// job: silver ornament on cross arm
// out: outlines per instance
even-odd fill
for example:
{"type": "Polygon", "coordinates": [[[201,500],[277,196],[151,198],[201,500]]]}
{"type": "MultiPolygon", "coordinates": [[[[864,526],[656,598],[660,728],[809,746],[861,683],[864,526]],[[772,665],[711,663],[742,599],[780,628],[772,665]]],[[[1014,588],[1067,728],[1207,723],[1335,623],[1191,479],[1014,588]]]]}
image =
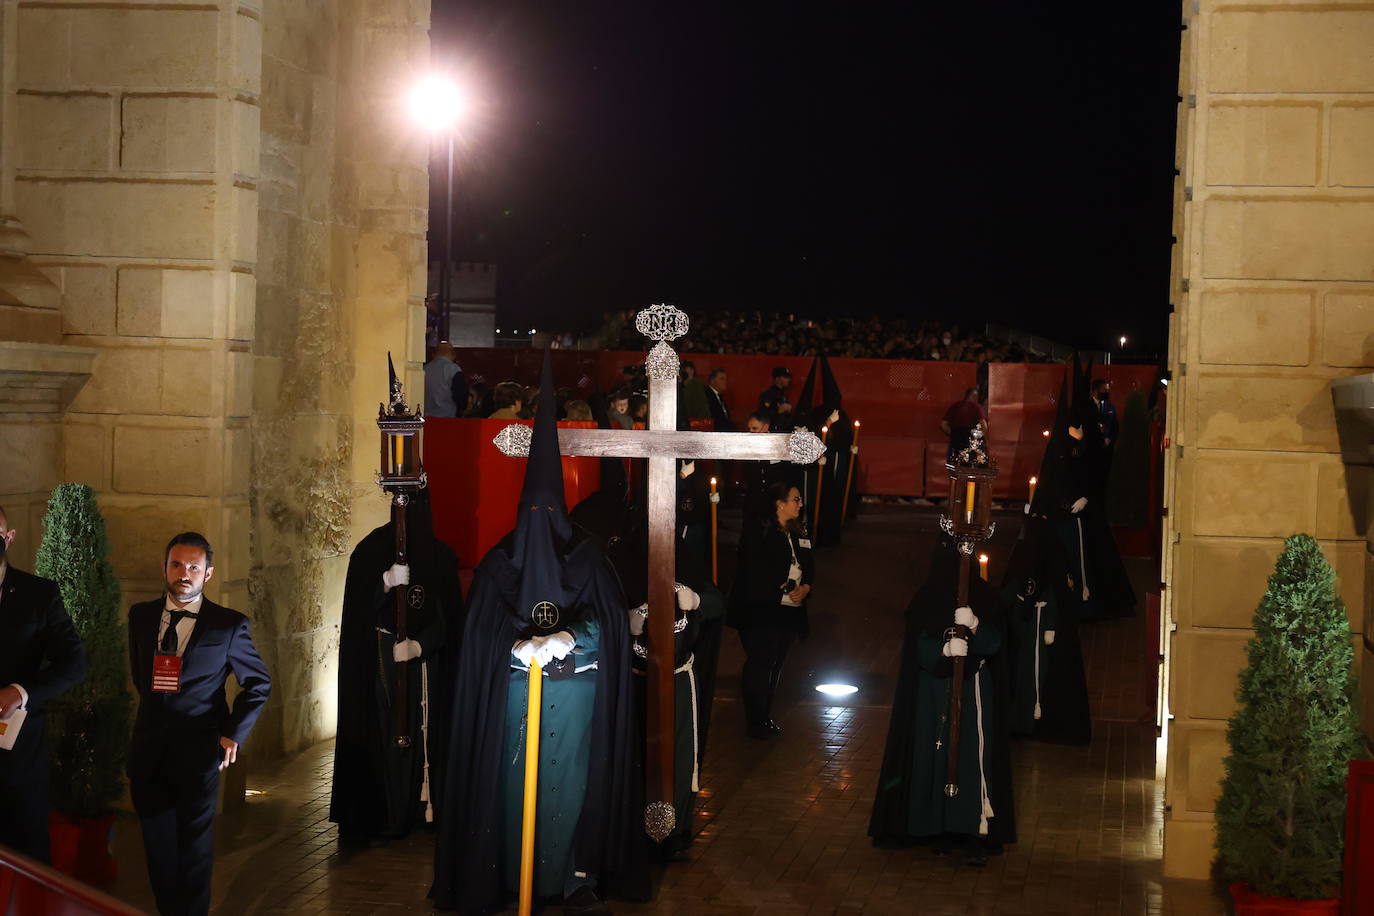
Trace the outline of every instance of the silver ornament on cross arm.
{"type": "Polygon", "coordinates": [[[689,328],[689,321],[686,315],[674,306],[664,303],[659,303],[642,310],[635,316],[635,327],[642,335],[657,341],[672,340],[685,335],[689,328]]]}
{"type": "Polygon", "coordinates": [[[825,446],[817,436],[806,430],[797,430],[790,434],[787,445],[788,461],[797,464],[810,464],[816,462],[826,450],[825,446]]]}
{"type": "Polygon", "coordinates": [[[531,427],[520,424],[512,424],[503,428],[492,440],[501,452],[509,457],[528,457],[533,432],[531,427]]]}

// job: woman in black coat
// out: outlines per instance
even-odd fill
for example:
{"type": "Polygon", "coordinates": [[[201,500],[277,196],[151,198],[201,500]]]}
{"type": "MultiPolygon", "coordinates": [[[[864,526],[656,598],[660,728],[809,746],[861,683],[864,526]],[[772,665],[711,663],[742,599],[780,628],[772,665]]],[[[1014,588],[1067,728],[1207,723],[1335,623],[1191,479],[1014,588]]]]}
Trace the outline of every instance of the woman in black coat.
{"type": "Polygon", "coordinates": [[[763,514],[747,520],[742,536],[727,622],[738,630],[746,658],[742,674],[742,689],[748,735],[755,738],[767,738],[781,731],[772,717],[771,710],[785,657],[794,639],[805,639],[808,632],[806,607],[815,570],[811,546],[800,520],[802,501],[799,488],[786,481],[777,481],[767,486],[759,508],[763,514]]]}

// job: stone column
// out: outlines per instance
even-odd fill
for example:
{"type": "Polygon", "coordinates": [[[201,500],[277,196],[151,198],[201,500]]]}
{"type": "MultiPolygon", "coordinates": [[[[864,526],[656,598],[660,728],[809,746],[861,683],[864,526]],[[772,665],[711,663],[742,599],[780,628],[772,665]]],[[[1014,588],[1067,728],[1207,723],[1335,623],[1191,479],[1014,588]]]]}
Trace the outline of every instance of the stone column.
{"type": "MultiPolygon", "coordinates": [[[[1219,791],[1227,718],[1232,714],[1250,621],[1286,535],[1303,531],[1317,536],[1337,571],[1356,634],[1368,633],[1370,554],[1351,517],[1329,389],[1332,378],[1368,371],[1374,359],[1374,91],[1374,11],[1322,2],[1238,3],[1187,0],[1183,36],[1176,232],[1179,236],[1173,281],[1172,372],[1167,475],[1166,614],[1175,628],[1171,645],[1165,870],[1171,876],[1206,877],[1214,853],[1213,806],[1219,791]]],[[[1371,657],[1369,644],[1359,634],[1364,661],[1371,657]]]]}

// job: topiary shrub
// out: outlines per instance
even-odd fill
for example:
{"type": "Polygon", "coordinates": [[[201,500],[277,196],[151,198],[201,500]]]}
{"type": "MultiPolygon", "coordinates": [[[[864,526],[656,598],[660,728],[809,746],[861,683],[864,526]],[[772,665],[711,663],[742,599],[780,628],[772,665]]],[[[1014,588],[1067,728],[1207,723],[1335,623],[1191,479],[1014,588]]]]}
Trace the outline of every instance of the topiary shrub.
{"type": "Polygon", "coordinates": [[[124,765],[129,738],[132,702],[127,683],[127,639],[118,581],[108,560],[109,542],[93,489],[81,484],[62,484],[53,491],[43,523],[44,534],[37,553],[36,573],[59,584],[64,605],[85,645],[89,668],[85,681],[48,704],[52,765],[51,799],[54,808],[71,818],[88,818],[105,814],[123,794],[124,765]]]}
{"type": "Polygon", "coordinates": [[[1314,538],[1301,533],[1288,538],[1254,617],[1254,636],[1248,645],[1248,667],[1240,674],[1239,707],[1226,731],[1229,747],[1222,792],[1215,809],[1219,869],[1226,880],[1247,882],[1256,892],[1273,897],[1312,899],[1340,896],[1347,762],[1361,753],[1355,697],[1352,636],[1346,610],[1335,589],[1335,575],[1314,538]]]}

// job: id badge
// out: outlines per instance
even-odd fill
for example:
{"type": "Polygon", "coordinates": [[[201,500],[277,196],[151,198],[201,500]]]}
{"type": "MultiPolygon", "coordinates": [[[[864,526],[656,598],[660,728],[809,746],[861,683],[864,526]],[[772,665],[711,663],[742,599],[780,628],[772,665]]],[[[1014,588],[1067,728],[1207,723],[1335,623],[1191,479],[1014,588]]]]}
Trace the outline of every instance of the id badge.
{"type": "Polygon", "coordinates": [[[175,693],[179,692],[182,663],[182,658],[174,655],[163,655],[159,654],[154,656],[151,687],[154,692],[175,693]]]}
{"type": "Polygon", "coordinates": [[[807,549],[812,549],[812,544],[811,539],[807,538],[798,538],[798,542],[801,547],[807,549]]]}

